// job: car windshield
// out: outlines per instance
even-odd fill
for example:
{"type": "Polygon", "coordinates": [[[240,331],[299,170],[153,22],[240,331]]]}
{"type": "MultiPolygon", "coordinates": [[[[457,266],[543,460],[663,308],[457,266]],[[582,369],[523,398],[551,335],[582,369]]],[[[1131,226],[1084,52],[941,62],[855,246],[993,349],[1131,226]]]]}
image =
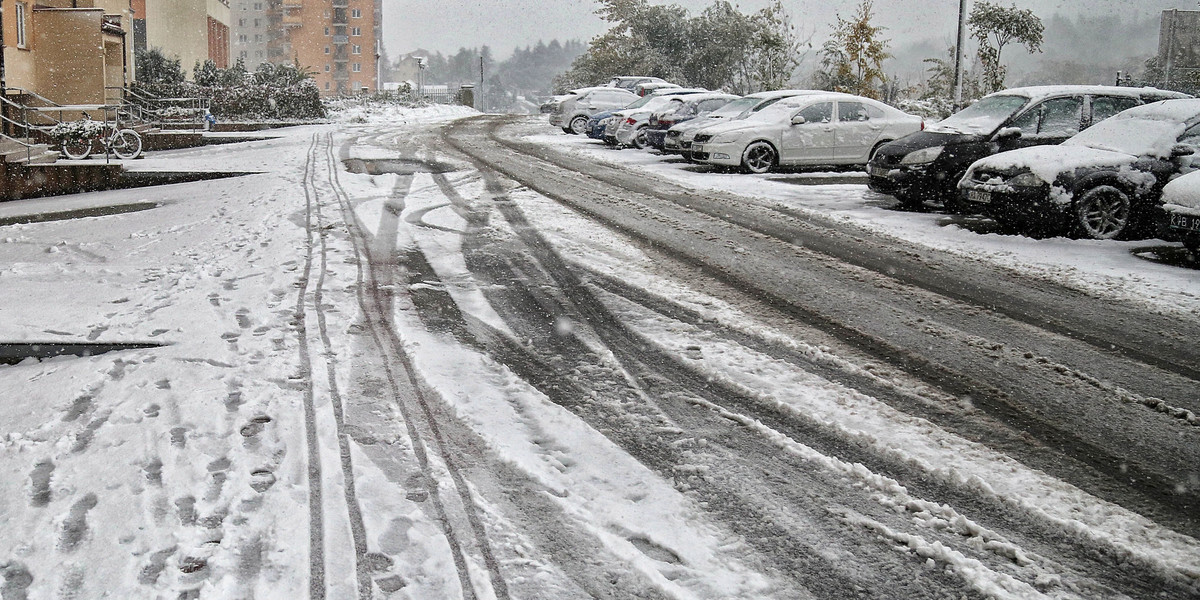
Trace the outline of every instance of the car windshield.
{"type": "Polygon", "coordinates": [[[986,97],[967,108],[931,126],[928,130],[937,133],[948,133],[986,135],[994,131],[1009,118],[1015,114],[1031,100],[1027,97],[1014,95],[995,95],[986,97]]]}
{"type": "Polygon", "coordinates": [[[653,96],[644,96],[639,98],[628,105],[622,110],[636,109],[644,107],[656,98],[653,96]]]}
{"type": "Polygon", "coordinates": [[[760,122],[778,122],[786,120],[802,106],[793,101],[785,101],[775,102],[755,112],[751,112],[741,117],[745,120],[760,122]]]}
{"type": "Polygon", "coordinates": [[[1131,117],[1119,115],[1096,124],[1068,140],[1063,145],[1080,146],[1123,153],[1135,156],[1153,156],[1164,157],[1168,156],[1178,137],[1187,128],[1185,123],[1175,119],[1150,116],[1131,117]]]}

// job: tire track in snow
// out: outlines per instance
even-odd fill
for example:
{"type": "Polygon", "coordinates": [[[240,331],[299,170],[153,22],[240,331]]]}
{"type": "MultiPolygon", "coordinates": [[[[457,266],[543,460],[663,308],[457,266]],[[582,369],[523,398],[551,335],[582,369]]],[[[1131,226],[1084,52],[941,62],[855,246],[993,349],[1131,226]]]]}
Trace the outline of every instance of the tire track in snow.
{"type": "Polygon", "coordinates": [[[315,393],[313,387],[313,370],[308,340],[306,303],[311,283],[315,249],[314,241],[315,181],[315,168],[319,134],[314,134],[306,158],[303,176],[303,188],[305,199],[305,260],[299,283],[299,290],[294,316],[298,341],[300,364],[300,377],[305,384],[303,403],[307,451],[308,495],[310,539],[309,554],[309,592],[311,600],[323,600],[326,596],[324,553],[324,516],[322,492],[322,474],[320,462],[320,449],[316,430],[315,393]]]}
{"type": "MultiPolygon", "coordinates": [[[[372,255],[371,241],[358,222],[349,196],[341,185],[338,165],[333,153],[332,135],[325,150],[330,173],[329,182],[333,189],[357,256],[357,294],[374,344],[386,358],[383,364],[391,393],[403,417],[416,459],[427,481],[436,481],[424,440],[415,420],[420,415],[450,475],[476,544],[487,570],[493,594],[499,600],[509,600],[508,588],[493,551],[484,526],[456,458],[442,435],[423,386],[415,371],[390,318],[391,302],[379,285],[380,275],[386,280],[391,258],[372,255]],[[402,379],[416,406],[410,406],[401,390],[402,379]]],[[[428,492],[451,549],[465,600],[474,600],[478,597],[459,537],[436,486],[428,492]]]]}
{"type": "MultiPolygon", "coordinates": [[[[343,489],[354,552],[355,570],[360,600],[368,600],[373,597],[373,587],[367,555],[367,545],[366,528],[358,500],[348,434],[345,427],[344,404],[337,378],[338,358],[329,335],[324,302],[324,288],[328,267],[329,249],[327,239],[329,232],[318,193],[315,210],[320,251],[320,269],[313,294],[313,304],[323,349],[326,368],[325,373],[330,396],[330,404],[335,423],[340,463],[343,479],[343,489]]],[[[327,153],[331,151],[332,141],[328,137],[325,143],[327,153]]],[[[329,168],[337,168],[330,163],[329,168]]]]}

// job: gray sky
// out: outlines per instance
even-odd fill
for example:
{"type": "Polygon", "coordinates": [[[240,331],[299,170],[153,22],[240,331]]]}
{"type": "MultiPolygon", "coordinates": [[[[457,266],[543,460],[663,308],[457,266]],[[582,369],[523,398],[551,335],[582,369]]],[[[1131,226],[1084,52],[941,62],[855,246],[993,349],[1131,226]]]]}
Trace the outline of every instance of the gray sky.
{"type": "MultiPolygon", "coordinates": [[[[578,39],[586,41],[605,30],[607,24],[594,14],[597,4],[589,0],[415,0],[384,0],[384,40],[389,54],[394,56],[420,48],[450,54],[462,47],[490,46],[498,58],[506,58],[514,47],[532,45],[539,41],[578,39]]],[[[953,40],[958,0],[874,0],[879,24],[887,26],[894,45],[926,39],[953,40]]],[[[1195,0],[1000,0],[1001,4],[1031,8],[1044,19],[1056,12],[1094,16],[1118,14],[1142,18],[1169,8],[1197,9],[1195,0]]],[[[847,17],[858,5],[858,0],[783,0],[797,26],[806,34],[815,32],[814,43],[824,38],[838,11],[847,17]]],[[[744,12],[756,11],[767,4],[767,0],[736,0],[744,12]]],[[[712,0],[674,0],[697,13],[712,0]]]]}

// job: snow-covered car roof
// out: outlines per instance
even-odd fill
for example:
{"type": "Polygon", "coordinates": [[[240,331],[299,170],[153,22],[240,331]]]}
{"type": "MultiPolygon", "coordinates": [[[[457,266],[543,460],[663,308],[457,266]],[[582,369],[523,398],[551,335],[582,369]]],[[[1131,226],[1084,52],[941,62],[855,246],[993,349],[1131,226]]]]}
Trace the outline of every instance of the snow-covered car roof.
{"type": "Polygon", "coordinates": [[[1172,181],[1164,188],[1162,196],[1164,203],[1163,209],[1172,212],[1180,212],[1200,216],[1200,171],[1196,171],[1180,177],[1172,181]]]}
{"type": "Polygon", "coordinates": [[[1128,109],[1081,132],[1065,142],[1064,146],[1083,146],[1125,153],[1136,156],[1149,155],[1163,157],[1169,156],[1179,135],[1189,127],[1200,121],[1200,99],[1177,99],[1156,102],[1128,109]]]}
{"type": "Polygon", "coordinates": [[[833,93],[822,90],[800,89],[785,89],[781,90],[766,91],[749,94],[745,97],[753,98],[766,99],[781,97],[788,97],[802,95],[816,95],[833,93]]]}
{"type": "Polygon", "coordinates": [[[1056,96],[1075,94],[1095,94],[1122,95],[1140,98],[1144,95],[1151,94],[1156,96],[1182,98],[1190,98],[1187,94],[1162,90],[1150,87],[1135,87],[1092,85],[1043,85],[1012,88],[999,91],[984,97],[1003,95],[1013,95],[1026,97],[1035,100],[1056,96]]]}

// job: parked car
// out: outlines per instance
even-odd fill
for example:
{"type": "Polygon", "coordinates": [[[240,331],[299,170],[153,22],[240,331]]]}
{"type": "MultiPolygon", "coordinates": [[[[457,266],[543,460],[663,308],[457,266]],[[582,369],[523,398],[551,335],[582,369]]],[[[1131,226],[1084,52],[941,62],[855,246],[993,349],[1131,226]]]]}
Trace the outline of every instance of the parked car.
{"type": "Polygon", "coordinates": [[[721,92],[714,92],[707,94],[697,94],[688,96],[682,99],[677,106],[655,112],[651,115],[646,132],[647,145],[660,150],[664,149],[667,130],[677,124],[705,116],[721,108],[739,97],[735,95],[721,92]]]}
{"type": "Polygon", "coordinates": [[[1182,176],[1165,185],[1162,196],[1163,201],[1164,223],[1169,234],[1180,239],[1196,258],[1200,260],[1200,170],[1182,176]]]}
{"type": "Polygon", "coordinates": [[[956,185],[969,165],[982,158],[999,152],[1037,145],[1058,144],[1094,124],[1134,106],[1163,99],[1189,97],[1184,94],[1148,88],[1101,86],[1041,86],[1009,89],[989,95],[963,110],[914,134],[897,140],[881,148],[868,166],[869,186],[874,191],[895,196],[906,207],[919,207],[927,199],[953,204],[957,196],[956,185]]]}
{"type": "Polygon", "coordinates": [[[637,84],[632,91],[639,97],[643,96],[663,90],[683,87],[676,84],[659,81],[647,82],[637,84]]]}
{"type": "Polygon", "coordinates": [[[765,173],[783,166],[824,165],[864,165],[881,144],[920,130],[924,120],[869,98],[837,93],[824,93],[785,98],[743,118],[709,126],[697,134],[691,148],[691,156],[699,161],[722,166],[738,166],[748,173],[765,173]]]}
{"type": "Polygon", "coordinates": [[[675,100],[683,96],[709,92],[701,88],[671,88],[643,97],[643,102],[636,102],[616,112],[610,120],[605,132],[604,141],[611,145],[641,148],[645,146],[644,130],[652,113],[656,110],[663,108],[675,100]]]}
{"type": "Polygon", "coordinates": [[[998,221],[1025,228],[1033,227],[1096,239],[1110,239],[1129,234],[1140,226],[1161,221],[1162,189],[1172,177],[1200,168],[1194,156],[1200,148],[1200,99],[1166,100],[1132,108],[1097,124],[1057,146],[1031,147],[1000,153],[973,163],[959,185],[962,199],[998,221]]]}
{"type": "Polygon", "coordinates": [[[754,93],[732,102],[706,116],[673,126],[668,130],[664,143],[664,151],[670,153],[682,153],[691,160],[690,148],[696,134],[702,129],[726,120],[742,118],[760,110],[784,98],[800,95],[826,93],[818,90],[796,90],[788,89],[754,93]]]}
{"type": "Polygon", "coordinates": [[[627,90],[632,92],[638,84],[655,82],[656,83],[669,83],[659,77],[639,76],[616,76],[611,78],[606,87],[613,87],[627,90]]]}
{"type": "Polygon", "coordinates": [[[637,99],[636,95],[625,89],[608,87],[578,89],[556,104],[549,118],[551,124],[562,128],[566,133],[583,134],[590,116],[598,112],[616,109],[626,106],[637,99]]]}

